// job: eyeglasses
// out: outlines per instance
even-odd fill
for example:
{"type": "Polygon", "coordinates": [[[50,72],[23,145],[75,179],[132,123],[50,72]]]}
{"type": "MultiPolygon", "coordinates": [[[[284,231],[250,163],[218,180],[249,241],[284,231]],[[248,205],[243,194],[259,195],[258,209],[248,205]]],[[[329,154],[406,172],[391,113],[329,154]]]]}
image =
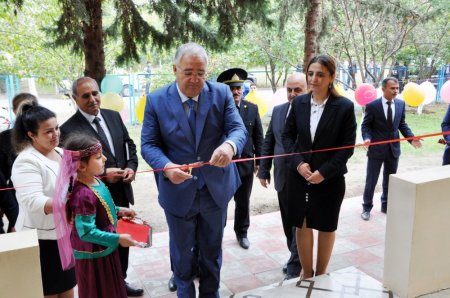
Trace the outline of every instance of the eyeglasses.
{"type": "Polygon", "coordinates": [[[178,68],[183,74],[184,76],[189,77],[193,77],[194,75],[194,73],[197,77],[202,79],[206,77],[207,75],[206,71],[202,70],[195,72],[193,70],[187,69],[182,69],[181,67],[177,66],[176,66],[178,71],[178,68]]]}

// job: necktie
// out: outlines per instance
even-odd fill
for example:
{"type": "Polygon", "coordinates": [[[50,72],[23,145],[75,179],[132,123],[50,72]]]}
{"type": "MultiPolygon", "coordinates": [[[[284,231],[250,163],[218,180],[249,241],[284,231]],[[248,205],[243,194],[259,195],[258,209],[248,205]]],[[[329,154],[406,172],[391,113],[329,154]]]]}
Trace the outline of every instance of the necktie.
{"type": "Polygon", "coordinates": [[[190,98],[185,102],[188,104],[189,108],[188,115],[188,119],[189,125],[191,129],[193,135],[195,138],[196,115],[195,108],[194,110],[195,102],[192,98],[190,98]]]}
{"type": "Polygon", "coordinates": [[[106,147],[109,151],[111,151],[107,137],[103,129],[100,124],[101,119],[99,117],[95,117],[93,121],[97,129],[97,132],[99,136],[101,141],[106,147]]]}
{"type": "Polygon", "coordinates": [[[387,119],[388,127],[392,128],[393,121],[392,116],[392,110],[391,106],[392,102],[391,101],[387,101],[388,106],[387,113],[387,119]]]}

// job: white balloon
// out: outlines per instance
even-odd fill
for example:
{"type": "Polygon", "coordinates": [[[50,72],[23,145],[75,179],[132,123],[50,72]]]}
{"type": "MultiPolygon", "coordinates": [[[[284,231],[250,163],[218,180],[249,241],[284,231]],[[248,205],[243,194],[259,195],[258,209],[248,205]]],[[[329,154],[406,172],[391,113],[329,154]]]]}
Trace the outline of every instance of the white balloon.
{"type": "Polygon", "coordinates": [[[377,94],[377,98],[378,98],[382,97],[383,93],[381,86],[376,89],[377,94]]]}
{"type": "Polygon", "coordinates": [[[433,84],[431,82],[427,81],[420,83],[419,88],[422,89],[425,93],[425,98],[423,104],[429,104],[435,101],[437,91],[433,84]]]}

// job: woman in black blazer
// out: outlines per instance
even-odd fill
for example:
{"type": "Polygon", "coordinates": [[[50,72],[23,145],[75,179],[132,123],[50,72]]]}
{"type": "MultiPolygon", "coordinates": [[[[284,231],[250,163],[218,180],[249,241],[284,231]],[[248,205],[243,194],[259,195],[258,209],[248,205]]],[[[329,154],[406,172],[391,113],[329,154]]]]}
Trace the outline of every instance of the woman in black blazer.
{"type": "Polygon", "coordinates": [[[301,264],[303,269],[301,279],[309,278],[314,276],[313,263],[313,229],[318,230],[318,247],[316,269],[316,275],[325,274],[334,244],[340,208],[345,194],[345,180],[344,175],[347,171],[346,165],[347,161],[353,154],[353,148],[314,152],[318,150],[355,145],[357,123],[356,122],[353,103],[348,99],[339,95],[334,87],[333,82],[336,76],[336,63],[332,57],[325,55],[319,55],[312,59],[307,68],[307,78],[309,93],[297,97],[293,100],[291,110],[287,120],[283,136],[283,144],[287,153],[301,153],[290,157],[287,183],[288,197],[288,217],[292,224],[297,227],[297,243],[301,264]]]}

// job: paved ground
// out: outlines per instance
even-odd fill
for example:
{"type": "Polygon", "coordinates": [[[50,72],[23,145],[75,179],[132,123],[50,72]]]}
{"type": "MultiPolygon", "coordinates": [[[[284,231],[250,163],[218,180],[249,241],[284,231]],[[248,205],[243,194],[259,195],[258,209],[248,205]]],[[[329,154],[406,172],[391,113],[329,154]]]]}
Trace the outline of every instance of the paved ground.
{"type": "MultiPolygon", "coordinates": [[[[241,292],[282,281],[283,277],[281,268],[288,257],[288,253],[285,243],[279,211],[251,217],[251,223],[249,234],[251,245],[249,250],[245,250],[239,247],[232,229],[232,221],[228,221],[223,242],[224,254],[224,260],[221,278],[221,297],[226,297],[241,292]]],[[[367,222],[360,220],[361,196],[344,200],[342,208],[335,247],[329,268],[329,272],[353,266],[379,281],[382,281],[383,267],[385,226],[386,216],[377,210],[372,211],[372,219],[367,222]]],[[[169,261],[168,232],[156,233],[153,237],[153,247],[146,249],[132,248],[130,258],[129,281],[138,286],[142,286],[145,290],[145,297],[177,297],[174,293],[168,291],[167,282],[171,274],[169,261]]]]}

